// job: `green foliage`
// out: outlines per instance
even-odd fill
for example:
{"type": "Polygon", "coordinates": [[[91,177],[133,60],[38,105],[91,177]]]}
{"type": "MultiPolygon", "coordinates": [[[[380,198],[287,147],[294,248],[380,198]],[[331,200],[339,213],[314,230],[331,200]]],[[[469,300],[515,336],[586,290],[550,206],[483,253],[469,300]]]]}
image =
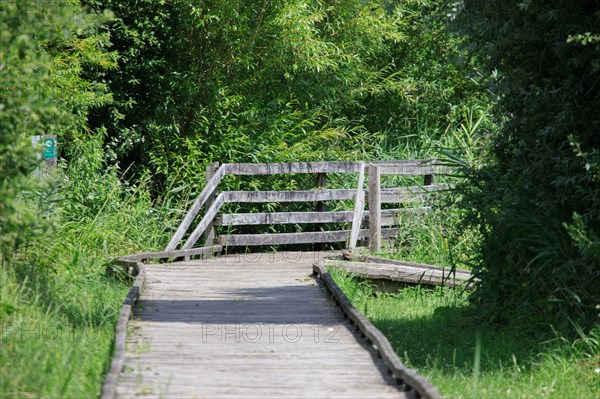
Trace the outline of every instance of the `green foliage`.
{"type": "Polygon", "coordinates": [[[38,205],[48,203],[38,199],[47,197],[52,190],[46,183],[32,181],[29,176],[39,164],[38,148],[32,148],[29,135],[56,134],[65,154],[70,150],[69,142],[87,129],[87,110],[93,106],[104,105],[111,100],[103,84],[86,80],[81,77],[83,67],[109,68],[114,66],[114,55],[102,51],[104,36],[93,30],[102,19],[82,12],[76,2],[40,4],[36,1],[19,0],[3,3],[0,15],[0,47],[2,51],[0,58],[0,164],[2,178],[0,185],[0,223],[2,234],[0,240],[3,261],[11,257],[14,251],[26,243],[31,245],[34,237],[49,226],[43,219],[49,213],[38,205]]]}
{"type": "Polygon", "coordinates": [[[127,286],[106,278],[105,266],[109,257],[156,247],[165,242],[161,222],[152,209],[153,204],[143,183],[133,186],[121,180],[115,168],[106,168],[103,158],[103,130],[93,131],[88,127],[87,118],[91,108],[107,105],[112,99],[103,83],[85,75],[92,71],[113,70],[116,54],[105,51],[108,34],[99,32],[99,24],[109,17],[84,13],[76,1],[65,2],[16,0],[1,3],[0,12],[0,192],[0,339],[0,397],[98,397],[114,337],[114,326],[127,286]],[[28,135],[57,134],[62,158],[60,169],[39,179],[34,171],[39,167],[39,148],[32,148],[28,135]]]}
{"type": "Polygon", "coordinates": [[[459,125],[461,109],[486,102],[476,75],[466,80],[476,60],[459,49],[460,41],[447,31],[441,6],[435,1],[413,1],[384,4],[377,1],[289,1],[276,3],[211,0],[206,2],[176,0],[172,2],[138,1],[115,1],[101,2],[89,0],[85,2],[98,12],[108,7],[116,16],[108,28],[113,49],[121,54],[118,71],[103,74],[113,93],[116,102],[95,112],[91,120],[93,127],[106,126],[109,157],[125,165],[134,164],[131,170],[139,175],[147,167],[155,172],[154,187],[177,186],[202,179],[206,162],[270,162],[300,160],[370,159],[385,156],[409,142],[419,148],[427,138],[441,138],[448,124],[459,125]]]}
{"type": "Polygon", "coordinates": [[[479,229],[482,237],[476,263],[481,282],[475,298],[491,317],[503,320],[516,319],[520,315],[534,322],[555,324],[559,328],[571,328],[571,319],[589,327],[598,321],[596,308],[600,294],[597,237],[600,232],[599,148],[600,68],[600,45],[597,40],[600,23],[600,8],[597,1],[558,1],[548,2],[492,1],[466,1],[455,6],[458,27],[467,33],[477,49],[485,55],[489,69],[496,78],[493,88],[500,99],[496,117],[503,122],[503,128],[494,134],[488,156],[480,160],[481,167],[468,170],[469,181],[461,190],[470,225],[479,229]]]}

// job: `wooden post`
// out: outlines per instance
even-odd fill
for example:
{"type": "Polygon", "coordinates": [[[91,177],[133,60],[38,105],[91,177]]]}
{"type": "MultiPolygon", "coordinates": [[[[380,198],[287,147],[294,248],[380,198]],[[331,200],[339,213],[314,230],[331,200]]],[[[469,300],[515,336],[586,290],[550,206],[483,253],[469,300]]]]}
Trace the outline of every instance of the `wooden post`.
{"type": "MultiPolygon", "coordinates": [[[[324,189],[326,186],[327,177],[326,173],[317,173],[315,177],[315,184],[318,189],[324,189]]],[[[317,201],[315,205],[315,210],[318,212],[326,212],[327,210],[326,202],[322,201],[317,201]]],[[[313,248],[317,251],[321,251],[325,249],[325,245],[321,243],[315,243],[313,248]]]]}
{"type": "Polygon", "coordinates": [[[359,176],[355,198],[355,206],[354,213],[350,238],[348,245],[348,250],[353,251],[356,247],[362,222],[364,209],[364,204],[365,194],[363,189],[364,181],[365,169],[365,165],[361,162],[359,176]]]}
{"type": "MultiPolygon", "coordinates": [[[[324,189],[326,186],[326,177],[327,177],[326,173],[317,173],[315,177],[316,187],[319,189],[324,189]]],[[[318,201],[317,203],[316,201],[316,211],[319,212],[324,212],[327,210],[326,207],[326,203],[322,201],[318,201]]]]}
{"type": "MultiPolygon", "coordinates": [[[[203,236],[204,245],[211,246],[216,238],[216,231],[212,220],[203,236]]],[[[214,162],[207,165],[206,170],[206,182],[208,183],[213,176],[216,172],[219,167],[219,162],[214,162]]],[[[207,200],[205,207],[206,210],[208,210],[215,200],[218,194],[218,187],[210,197],[207,200]]]]}
{"type": "Polygon", "coordinates": [[[372,164],[369,165],[368,190],[369,216],[369,226],[370,248],[371,252],[381,252],[381,214],[380,171],[379,166],[372,164]]]}

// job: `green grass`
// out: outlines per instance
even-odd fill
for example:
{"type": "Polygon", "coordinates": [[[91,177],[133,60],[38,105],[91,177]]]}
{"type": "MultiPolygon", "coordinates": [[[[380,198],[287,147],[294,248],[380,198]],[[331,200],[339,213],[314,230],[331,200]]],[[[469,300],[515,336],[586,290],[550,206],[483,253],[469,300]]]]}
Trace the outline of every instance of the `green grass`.
{"type": "Polygon", "coordinates": [[[114,326],[127,286],[110,281],[98,276],[74,279],[66,277],[55,277],[44,287],[40,286],[41,282],[18,278],[14,269],[5,268],[0,271],[1,312],[0,310],[2,349],[0,356],[0,398],[52,397],[67,397],[72,398],[95,397],[99,395],[114,336],[114,326]],[[52,289],[52,297],[47,296],[52,289]]]}
{"type": "Polygon", "coordinates": [[[106,275],[106,264],[114,257],[146,250],[158,250],[168,239],[166,228],[171,213],[179,210],[168,195],[158,204],[152,201],[141,185],[135,188],[118,179],[114,174],[99,174],[70,180],[73,184],[60,193],[58,201],[50,202],[54,211],[53,228],[46,229],[44,234],[27,234],[28,247],[23,247],[9,259],[0,259],[0,398],[91,398],[100,396],[103,381],[110,364],[117,317],[130,284],[106,275]],[[94,193],[98,198],[86,204],[87,193],[94,193]]]}
{"type": "Polygon", "coordinates": [[[447,288],[427,289],[419,287],[406,288],[395,294],[373,293],[368,281],[361,281],[335,269],[330,271],[336,281],[357,308],[365,313],[370,320],[387,336],[399,357],[409,366],[415,368],[435,385],[446,398],[600,398],[600,328],[573,343],[559,337],[541,333],[542,325],[537,330],[531,326],[500,326],[478,322],[464,292],[447,288]],[[480,341],[480,355],[476,356],[478,336],[480,341]]]}

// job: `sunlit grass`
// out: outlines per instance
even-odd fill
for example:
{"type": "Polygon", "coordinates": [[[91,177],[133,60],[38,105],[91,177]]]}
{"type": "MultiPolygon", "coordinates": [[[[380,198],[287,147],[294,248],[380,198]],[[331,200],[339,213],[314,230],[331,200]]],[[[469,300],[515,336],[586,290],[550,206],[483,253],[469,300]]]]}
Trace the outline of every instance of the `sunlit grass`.
{"type": "Polygon", "coordinates": [[[464,292],[447,288],[426,289],[419,287],[406,288],[395,294],[373,293],[368,282],[347,276],[344,271],[330,270],[336,281],[357,308],[365,313],[370,320],[387,336],[399,357],[409,366],[415,368],[435,385],[446,398],[600,398],[600,332],[597,328],[591,335],[573,342],[541,333],[530,326],[499,326],[477,322],[464,292]],[[481,341],[478,373],[476,369],[476,337],[479,333],[481,341]]]}

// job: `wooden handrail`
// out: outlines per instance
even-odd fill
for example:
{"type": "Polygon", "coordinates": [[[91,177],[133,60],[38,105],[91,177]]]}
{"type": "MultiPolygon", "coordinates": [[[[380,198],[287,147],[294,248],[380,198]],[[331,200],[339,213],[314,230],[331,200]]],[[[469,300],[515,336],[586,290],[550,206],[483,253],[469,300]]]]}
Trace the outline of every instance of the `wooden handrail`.
{"type": "Polygon", "coordinates": [[[211,196],[216,189],[226,173],[226,168],[225,165],[219,167],[192,205],[168,244],[165,249],[165,251],[174,251],[202,207],[211,196]]]}
{"type": "MultiPolygon", "coordinates": [[[[381,189],[378,181],[368,190],[361,189],[367,166],[366,162],[316,162],[266,163],[247,163],[223,164],[217,168],[216,164],[209,165],[214,172],[211,177],[207,172],[208,183],[194,202],[166,247],[165,251],[175,251],[203,206],[207,207],[204,216],[184,243],[181,249],[190,250],[203,235],[212,242],[214,235],[209,231],[214,231],[213,227],[220,209],[224,203],[314,202],[324,205],[321,201],[342,200],[355,200],[355,209],[352,220],[352,232],[348,241],[349,248],[354,248],[358,239],[358,234],[363,218],[365,195],[370,197],[369,204],[378,198],[377,203],[397,203],[420,202],[431,192],[447,189],[447,185],[433,185],[433,173],[443,172],[446,168],[435,161],[419,160],[402,160],[398,161],[377,161],[368,163],[369,167],[378,171],[378,175],[425,175],[425,186],[401,187],[390,189],[381,189]],[[217,195],[218,187],[225,175],[234,175],[238,176],[313,173],[320,177],[320,181],[324,181],[326,173],[356,173],[360,172],[358,189],[326,189],[287,191],[227,191],[217,195]],[[380,195],[370,194],[376,190],[380,195]]],[[[330,220],[335,222],[346,217],[324,212],[318,212],[325,214],[316,216],[298,212],[291,212],[288,217],[280,215],[277,223],[309,223],[311,218],[317,223],[324,223],[330,220]]],[[[374,228],[371,229],[370,240],[376,244],[377,228],[380,213],[374,211],[380,208],[377,204],[370,204],[369,219],[374,228]]],[[[267,216],[255,220],[252,224],[263,224],[256,221],[268,220],[267,216]]],[[[378,250],[381,245],[375,245],[373,249],[378,250]]],[[[325,211],[322,205],[318,210],[325,211]]]]}

